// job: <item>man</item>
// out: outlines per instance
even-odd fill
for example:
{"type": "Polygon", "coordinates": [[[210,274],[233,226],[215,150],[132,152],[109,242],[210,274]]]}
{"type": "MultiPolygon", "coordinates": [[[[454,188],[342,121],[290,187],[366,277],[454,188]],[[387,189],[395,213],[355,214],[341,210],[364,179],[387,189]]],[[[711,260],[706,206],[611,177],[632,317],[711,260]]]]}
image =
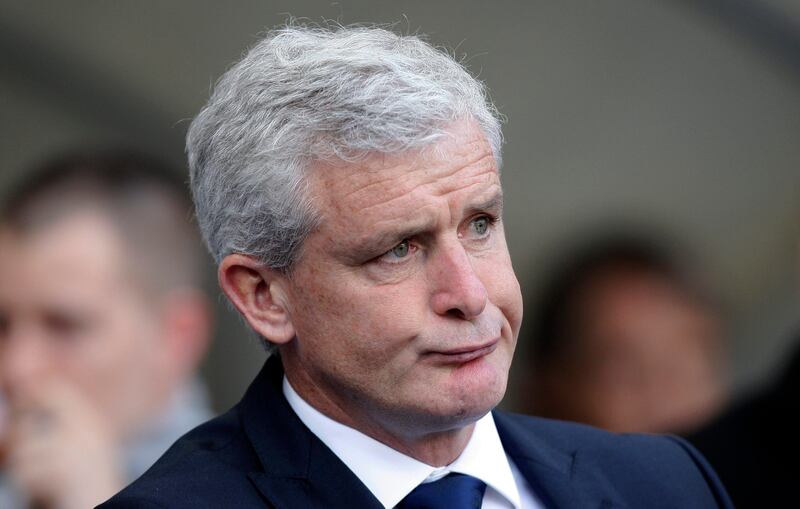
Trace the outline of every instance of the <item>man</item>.
{"type": "Polygon", "coordinates": [[[682,432],[697,429],[718,411],[724,398],[721,324],[713,305],[699,283],[669,250],[646,238],[626,233],[593,238],[563,254],[539,297],[531,335],[532,355],[526,375],[525,409],[536,415],[582,422],[617,432],[682,432]]]}
{"type": "Polygon", "coordinates": [[[194,430],[175,445],[146,475],[102,507],[378,508],[451,507],[717,507],[728,500],[712,472],[687,444],[671,439],[611,436],[599,431],[491,412],[502,397],[522,315],[521,299],[503,234],[499,123],[482,86],[453,59],[420,40],[369,27],[320,28],[288,27],[271,32],[220,80],[209,103],[191,125],[187,141],[192,183],[199,222],[216,261],[221,288],[248,323],[278,355],[270,358],[240,404],[224,416],[194,430]]]}
{"type": "Polygon", "coordinates": [[[82,508],[94,506],[143,473],[181,434],[210,416],[203,391],[193,376],[209,340],[210,311],[200,287],[201,267],[198,236],[188,218],[190,204],[179,180],[171,179],[158,164],[130,153],[76,153],[50,162],[8,198],[0,220],[0,382],[7,408],[5,422],[0,427],[5,458],[0,466],[0,507],[82,508]]]}

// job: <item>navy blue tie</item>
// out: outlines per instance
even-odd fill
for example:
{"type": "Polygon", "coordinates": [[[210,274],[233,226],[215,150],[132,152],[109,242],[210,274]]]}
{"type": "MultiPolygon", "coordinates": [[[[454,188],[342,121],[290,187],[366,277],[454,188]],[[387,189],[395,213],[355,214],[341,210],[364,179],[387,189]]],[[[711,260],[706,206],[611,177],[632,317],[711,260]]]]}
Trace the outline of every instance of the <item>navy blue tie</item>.
{"type": "Polygon", "coordinates": [[[484,493],[487,485],[478,479],[464,474],[452,473],[436,481],[421,484],[410,493],[397,505],[395,509],[480,509],[484,493]]]}

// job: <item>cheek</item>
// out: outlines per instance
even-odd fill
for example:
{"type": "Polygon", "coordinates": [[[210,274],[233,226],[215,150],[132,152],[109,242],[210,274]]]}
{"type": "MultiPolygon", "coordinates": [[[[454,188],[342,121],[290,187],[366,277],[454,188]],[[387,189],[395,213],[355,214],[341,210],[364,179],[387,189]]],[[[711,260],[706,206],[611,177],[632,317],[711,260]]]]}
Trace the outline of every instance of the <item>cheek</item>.
{"type": "Polygon", "coordinates": [[[119,403],[117,399],[137,399],[148,393],[148,384],[155,379],[154,361],[159,346],[154,339],[153,331],[146,326],[148,322],[129,313],[112,313],[108,317],[108,322],[87,340],[85,347],[74,359],[71,367],[74,379],[103,406],[113,406],[119,403]]]}
{"type": "Polygon", "coordinates": [[[293,293],[293,308],[298,311],[292,317],[299,341],[299,346],[310,356],[326,355],[338,359],[340,363],[357,364],[366,369],[383,365],[395,357],[412,342],[424,325],[424,294],[419,285],[406,281],[399,284],[377,286],[359,282],[352,275],[345,284],[337,278],[317,278],[312,285],[303,284],[303,280],[298,280],[293,293]]]}

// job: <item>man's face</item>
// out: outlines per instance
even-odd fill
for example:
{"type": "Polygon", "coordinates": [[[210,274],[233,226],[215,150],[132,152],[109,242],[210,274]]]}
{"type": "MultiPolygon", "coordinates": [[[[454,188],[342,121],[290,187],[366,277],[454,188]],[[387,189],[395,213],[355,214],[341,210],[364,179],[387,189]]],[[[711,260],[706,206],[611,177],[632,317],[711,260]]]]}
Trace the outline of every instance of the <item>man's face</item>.
{"type": "Polygon", "coordinates": [[[158,377],[154,373],[158,355],[158,319],[129,279],[123,246],[113,226],[98,214],[88,212],[75,214],[22,236],[6,232],[0,241],[0,383],[11,407],[26,407],[32,400],[41,399],[49,384],[67,385],[112,421],[112,429],[120,433],[140,421],[150,408],[158,377]]]}
{"type": "Polygon", "coordinates": [[[466,122],[455,124],[446,139],[420,154],[374,157],[358,164],[316,167],[310,177],[314,203],[323,216],[322,226],[309,237],[287,284],[287,306],[297,337],[281,351],[289,382],[317,407],[360,428],[375,426],[393,433],[413,434],[452,429],[472,422],[494,407],[502,398],[522,316],[522,303],[518,284],[512,268],[501,221],[502,189],[492,150],[477,125],[466,122]]]}
{"type": "Polygon", "coordinates": [[[720,330],[714,316],[701,305],[693,301],[670,281],[657,275],[634,270],[617,269],[597,276],[582,296],[585,309],[578,340],[584,349],[576,366],[574,399],[584,406],[584,418],[590,423],[618,432],[678,432],[694,429],[713,415],[722,401],[722,380],[719,363],[720,330]]]}

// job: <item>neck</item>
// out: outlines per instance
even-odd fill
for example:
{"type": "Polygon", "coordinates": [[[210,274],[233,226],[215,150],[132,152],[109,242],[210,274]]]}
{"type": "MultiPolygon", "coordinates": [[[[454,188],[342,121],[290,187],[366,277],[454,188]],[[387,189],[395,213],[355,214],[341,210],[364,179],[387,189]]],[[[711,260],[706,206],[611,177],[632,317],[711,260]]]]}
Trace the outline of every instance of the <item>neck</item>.
{"type": "Polygon", "coordinates": [[[354,426],[348,425],[398,451],[423,463],[437,467],[445,466],[451,464],[459,457],[466,447],[471,437],[475,425],[472,423],[457,429],[439,432],[435,432],[411,438],[398,436],[393,434],[379,432],[371,434],[354,426]]]}
{"type": "Polygon", "coordinates": [[[407,417],[402,420],[381,417],[381,412],[363,411],[355,405],[349,405],[330,396],[328,391],[324,391],[305,376],[303,370],[298,377],[297,371],[286,369],[286,375],[291,386],[305,402],[327,417],[356,430],[406,455],[426,464],[437,467],[449,465],[459,457],[466,447],[472,435],[474,422],[440,427],[436,429],[419,427],[419,420],[407,417]]]}

